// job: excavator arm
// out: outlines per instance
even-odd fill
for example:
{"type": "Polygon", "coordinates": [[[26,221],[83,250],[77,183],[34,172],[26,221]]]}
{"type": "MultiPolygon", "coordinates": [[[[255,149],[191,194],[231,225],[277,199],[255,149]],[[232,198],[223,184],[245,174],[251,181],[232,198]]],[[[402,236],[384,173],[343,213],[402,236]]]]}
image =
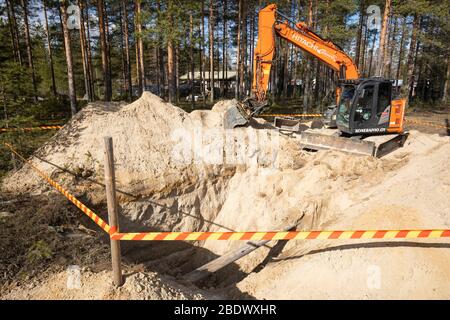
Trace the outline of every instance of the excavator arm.
{"type": "MultiPolygon", "coordinates": [[[[269,83],[270,73],[275,52],[276,42],[277,36],[288,41],[297,47],[309,53],[340,74],[338,78],[348,80],[359,78],[358,69],[350,57],[337,46],[330,41],[324,39],[310,30],[307,25],[301,22],[293,24],[288,22],[288,19],[282,14],[278,12],[276,4],[272,4],[259,11],[258,39],[255,51],[252,90],[254,97],[253,99],[260,103],[266,99],[269,83]],[[278,17],[286,19],[285,21],[280,21],[278,17]]],[[[339,90],[337,90],[337,100],[339,97],[339,90]]]]}

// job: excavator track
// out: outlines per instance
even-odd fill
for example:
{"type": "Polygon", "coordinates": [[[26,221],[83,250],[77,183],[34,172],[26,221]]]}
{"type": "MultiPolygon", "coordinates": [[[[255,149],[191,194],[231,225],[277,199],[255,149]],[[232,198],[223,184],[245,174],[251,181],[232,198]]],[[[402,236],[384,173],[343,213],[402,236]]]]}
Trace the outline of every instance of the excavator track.
{"type": "Polygon", "coordinates": [[[408,136],[407,132],[400,134],[393,134],[383,135],[364,137],[360,139],[356,139],[353,137],[344,137],[336,135],[322,134],[310,131],[303,131],[301,134],[301,145],[303,149],[310,150],[333,150],[360,155],[366,155],[380,158],[403,146],[408,136]]]}

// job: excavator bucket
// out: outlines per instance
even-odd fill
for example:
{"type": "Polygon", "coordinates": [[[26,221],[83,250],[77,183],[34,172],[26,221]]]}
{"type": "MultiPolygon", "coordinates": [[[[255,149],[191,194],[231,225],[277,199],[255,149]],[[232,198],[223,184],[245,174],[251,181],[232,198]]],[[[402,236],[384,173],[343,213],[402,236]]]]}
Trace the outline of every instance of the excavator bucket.
{"type": "Polygon", "coordinates": [[[354,137],[349,138],[335,135],[327,135],[308,131],[301,132],[301,142],[303,149],[316,150],[335,150],[353,154],[374,156],[375,157],[381,157],[393,151],[398,148],[402,147],[406,140],[408,133],[386,135],[372,136],[361,139],[354,137]]]}
{"type": "Polygon", "coordinates": [[[251,98],[248,98],[242,101],[236,101],[235,105],[229,107],[225,113],[224,118],[224,125],[225,129],[232,129],[239,126],[243,126],[247,125],[252,117],[256,116],[262,112],[268,105],[268,101],[256,101],[251,98]]]}
{"type": "Polygon", "coordinates": [[[300,129],[300,121],[297,119],[275,117],[274,120],[274,127],[275,127],[282,131],[287,131],[298,132],[300,129]]]}
{"type": "Polygon", "coordinates": [[[232,129],[236,127],[243,126],[244,126],[249,123],[249,118],[247,114],[239,104],[239,102],[235,104],[235,105],[228,108],[224,115],[224,128],[227,129],[232,129]]]}

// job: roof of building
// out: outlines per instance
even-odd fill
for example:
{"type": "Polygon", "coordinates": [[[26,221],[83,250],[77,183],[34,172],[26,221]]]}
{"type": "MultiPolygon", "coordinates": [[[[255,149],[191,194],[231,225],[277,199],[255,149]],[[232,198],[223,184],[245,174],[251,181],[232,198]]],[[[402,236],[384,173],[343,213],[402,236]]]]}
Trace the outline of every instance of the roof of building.
{"type": "MultiPolygon", "coordinates": [[[[236,77],[236,73],[238,73],[234,70],[229,70],[225,72],[226,80],[230,80],[236,77]]],[[[214,79],[220,80],[223,79],[223,71],[214,71],[214,79]]],[[[194,74],[194,80],[201,80],[201,75],[199,71],[195,71],[194,74]]],[[[186,73],[180,77],[180,80],[188,80],[190,77],[191,73],[186,73]]],[[[205,70],[204,75],[204,80],[210,80],[210,72],[205,70]]]]}

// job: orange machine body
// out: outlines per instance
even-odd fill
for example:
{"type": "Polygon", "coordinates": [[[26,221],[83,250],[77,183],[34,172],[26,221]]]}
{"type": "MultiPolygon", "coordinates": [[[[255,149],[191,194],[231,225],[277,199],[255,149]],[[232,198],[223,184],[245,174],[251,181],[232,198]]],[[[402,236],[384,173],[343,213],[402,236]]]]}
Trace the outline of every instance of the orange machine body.
{"type": "Polygon", "coordinates": [[[389,124],[387,131],[391,133],[403,133],[404,129],[404,122],[406,103],[406,99],[396,99],[391,101],[391,106],[389,124]]]}

